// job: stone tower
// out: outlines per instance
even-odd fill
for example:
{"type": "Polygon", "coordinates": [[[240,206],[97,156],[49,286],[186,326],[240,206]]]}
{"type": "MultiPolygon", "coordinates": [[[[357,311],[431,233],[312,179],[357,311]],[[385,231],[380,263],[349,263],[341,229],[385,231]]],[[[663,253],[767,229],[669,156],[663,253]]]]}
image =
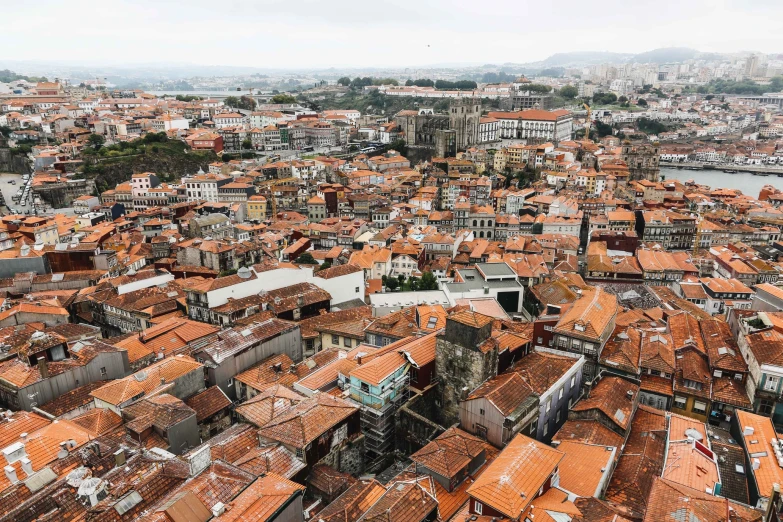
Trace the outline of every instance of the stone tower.
{"type": "Polygon", "coordinates": [[[629,169],[629,176],[630,180],[647,180],[657,182],[660,176],[660,146],[658,142],[651,144],[632,144],[629,140],[625,140],[622,145],[621,158],[627,165],[629,169]]]}
{"type": "Polygon", "coordinates": [[[479,126],[481,115],[481,102],[479,98],[459,98],[451,101],[449,109],[449,129],[456,131],[456,142],[457,148],[463,150],[476,144],[478,139],[479,126]]]}
{"type": "Polygon", "coordinates": [[[496,345],[491,340],[492,317],[469,311],[463,311],[452,315],[447,320],[445,332],[438,337],[436,347],[436,373],[438,380],[442,426],[451,426],[459,421],[459,403],[485,381],[497,374],[498,356],[496,345]]]}

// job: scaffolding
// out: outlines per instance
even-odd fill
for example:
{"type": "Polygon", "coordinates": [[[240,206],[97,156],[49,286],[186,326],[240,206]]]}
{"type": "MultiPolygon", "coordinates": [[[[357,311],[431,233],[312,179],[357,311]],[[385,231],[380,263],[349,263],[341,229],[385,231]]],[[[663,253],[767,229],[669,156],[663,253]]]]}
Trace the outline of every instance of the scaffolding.
{"type": "Polygon", "coordinates": [[[390,383],[389,387],[380,394],[374,394],[363,391],[364,395],[371,400],[368,404],[363,404],[360,415],[362,432],[365,436],[365,446],[366,452],[381,456],[393,450],[395,437],[395,415],[398,410],[410,397],[409,385],[409,378],[407,372],[390,383]]]}

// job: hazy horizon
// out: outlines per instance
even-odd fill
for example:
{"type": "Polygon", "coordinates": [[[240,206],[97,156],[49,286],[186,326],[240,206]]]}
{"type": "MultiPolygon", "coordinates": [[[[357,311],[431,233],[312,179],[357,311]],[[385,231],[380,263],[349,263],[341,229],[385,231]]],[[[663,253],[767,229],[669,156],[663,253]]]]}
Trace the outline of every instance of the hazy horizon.
{"type": "Polygon", "coordinates": [[[6,11],[0,46],[8,53],[0,57],[0,62],[30,62],[67,64],[74,67],[183,66],[223,66],[280,69],[381,68],[430,67],[444,65],[524,63],[542,60],[553,54],[584,51],[634,54],[665,47],[688,47],[704,52],[736,53],[741,52],[783,53],[783,44],[773,30],[753,30],[754,24],[783,18],[783,1],[759,0],[750,4],[729,0],[719,3],[703,1],[639,1],[632,4],[611,0],[585,14],[585,3],[566,0],[544,5],[526,0],[514,2],[504,0],[456,5],[445,0],[404,1],[390,6],[349,0],[288,2],[273,0],[254,5],[230,0],[219,4],[197,0],[185,4],[168,0],[125,0],[107,5],[88,0],[61,1],[43,0],[35,3],[16,4],[6,11]],[[72,23],[76,29],[54,39],[30,35],[72,23]]]}

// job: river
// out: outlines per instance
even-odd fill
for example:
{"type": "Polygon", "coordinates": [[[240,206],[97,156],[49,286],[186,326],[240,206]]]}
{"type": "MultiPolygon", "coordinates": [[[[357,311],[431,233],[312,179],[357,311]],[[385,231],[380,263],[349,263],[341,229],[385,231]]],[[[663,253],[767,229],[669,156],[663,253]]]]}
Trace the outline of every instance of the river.
{"type": "Polygon", "coordinates": [[[763,185],[770,185],[783,190],[783,178],[774,175],[762,176],[745,172],[729,173],[722,171],[708,169],[700,170],[691,170],[663,167],[659,170],[665,180],[676,179],[684,182],[691,179],[698,184],[707,185],[713,188],[728,188],[739,189],[746,195],[757,198],[763,185]]]}

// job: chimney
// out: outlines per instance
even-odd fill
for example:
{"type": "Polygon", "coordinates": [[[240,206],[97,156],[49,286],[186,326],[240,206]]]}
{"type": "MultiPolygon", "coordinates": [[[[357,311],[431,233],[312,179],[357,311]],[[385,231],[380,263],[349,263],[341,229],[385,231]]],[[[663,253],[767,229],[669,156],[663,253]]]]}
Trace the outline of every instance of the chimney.
{"type": "Polygon", "coordinates": [[[24,432],[20,434],[20,439],[21,437],[22,442],[25,442],[27,438],[28,434],[27,432],[24,432]]]}
{"type": "Polygon", "coordinates": [[[221,502],[219,502],[213,506],[211,511],[214,517],[218,517],[224,513],[225,511],[225,505],[221,502]]]}
{"type": "Polygon", "coordinates": [[[38,357],[37,362],[40,373],[42,379],[46,379],[49,377],[48,368],[47,362],[45,357],[38,357]]]}
{"type": "Polygon", "coordinates": [[[115,459],[115,463],[116,467],[119,467],[125,464],[126,461],[125,452],[123,449],[119,449],[113,453],[115,459]]]}
{"type": "Polygon", "coordinates": [[[4,467],[5,474],[7,478],[11,484],[14,484],[18,482],[18,479],[16,474],[16,470],[13,466],[9,465],[8,465],[4,467]]]}
{"type": "Polygon", "coordinates": [[[21,459],[21,463],[23,471],[25,472],[28,477],[32,475],[34,473],[31,461],[28,457],[25,457],[21,459]]]}

